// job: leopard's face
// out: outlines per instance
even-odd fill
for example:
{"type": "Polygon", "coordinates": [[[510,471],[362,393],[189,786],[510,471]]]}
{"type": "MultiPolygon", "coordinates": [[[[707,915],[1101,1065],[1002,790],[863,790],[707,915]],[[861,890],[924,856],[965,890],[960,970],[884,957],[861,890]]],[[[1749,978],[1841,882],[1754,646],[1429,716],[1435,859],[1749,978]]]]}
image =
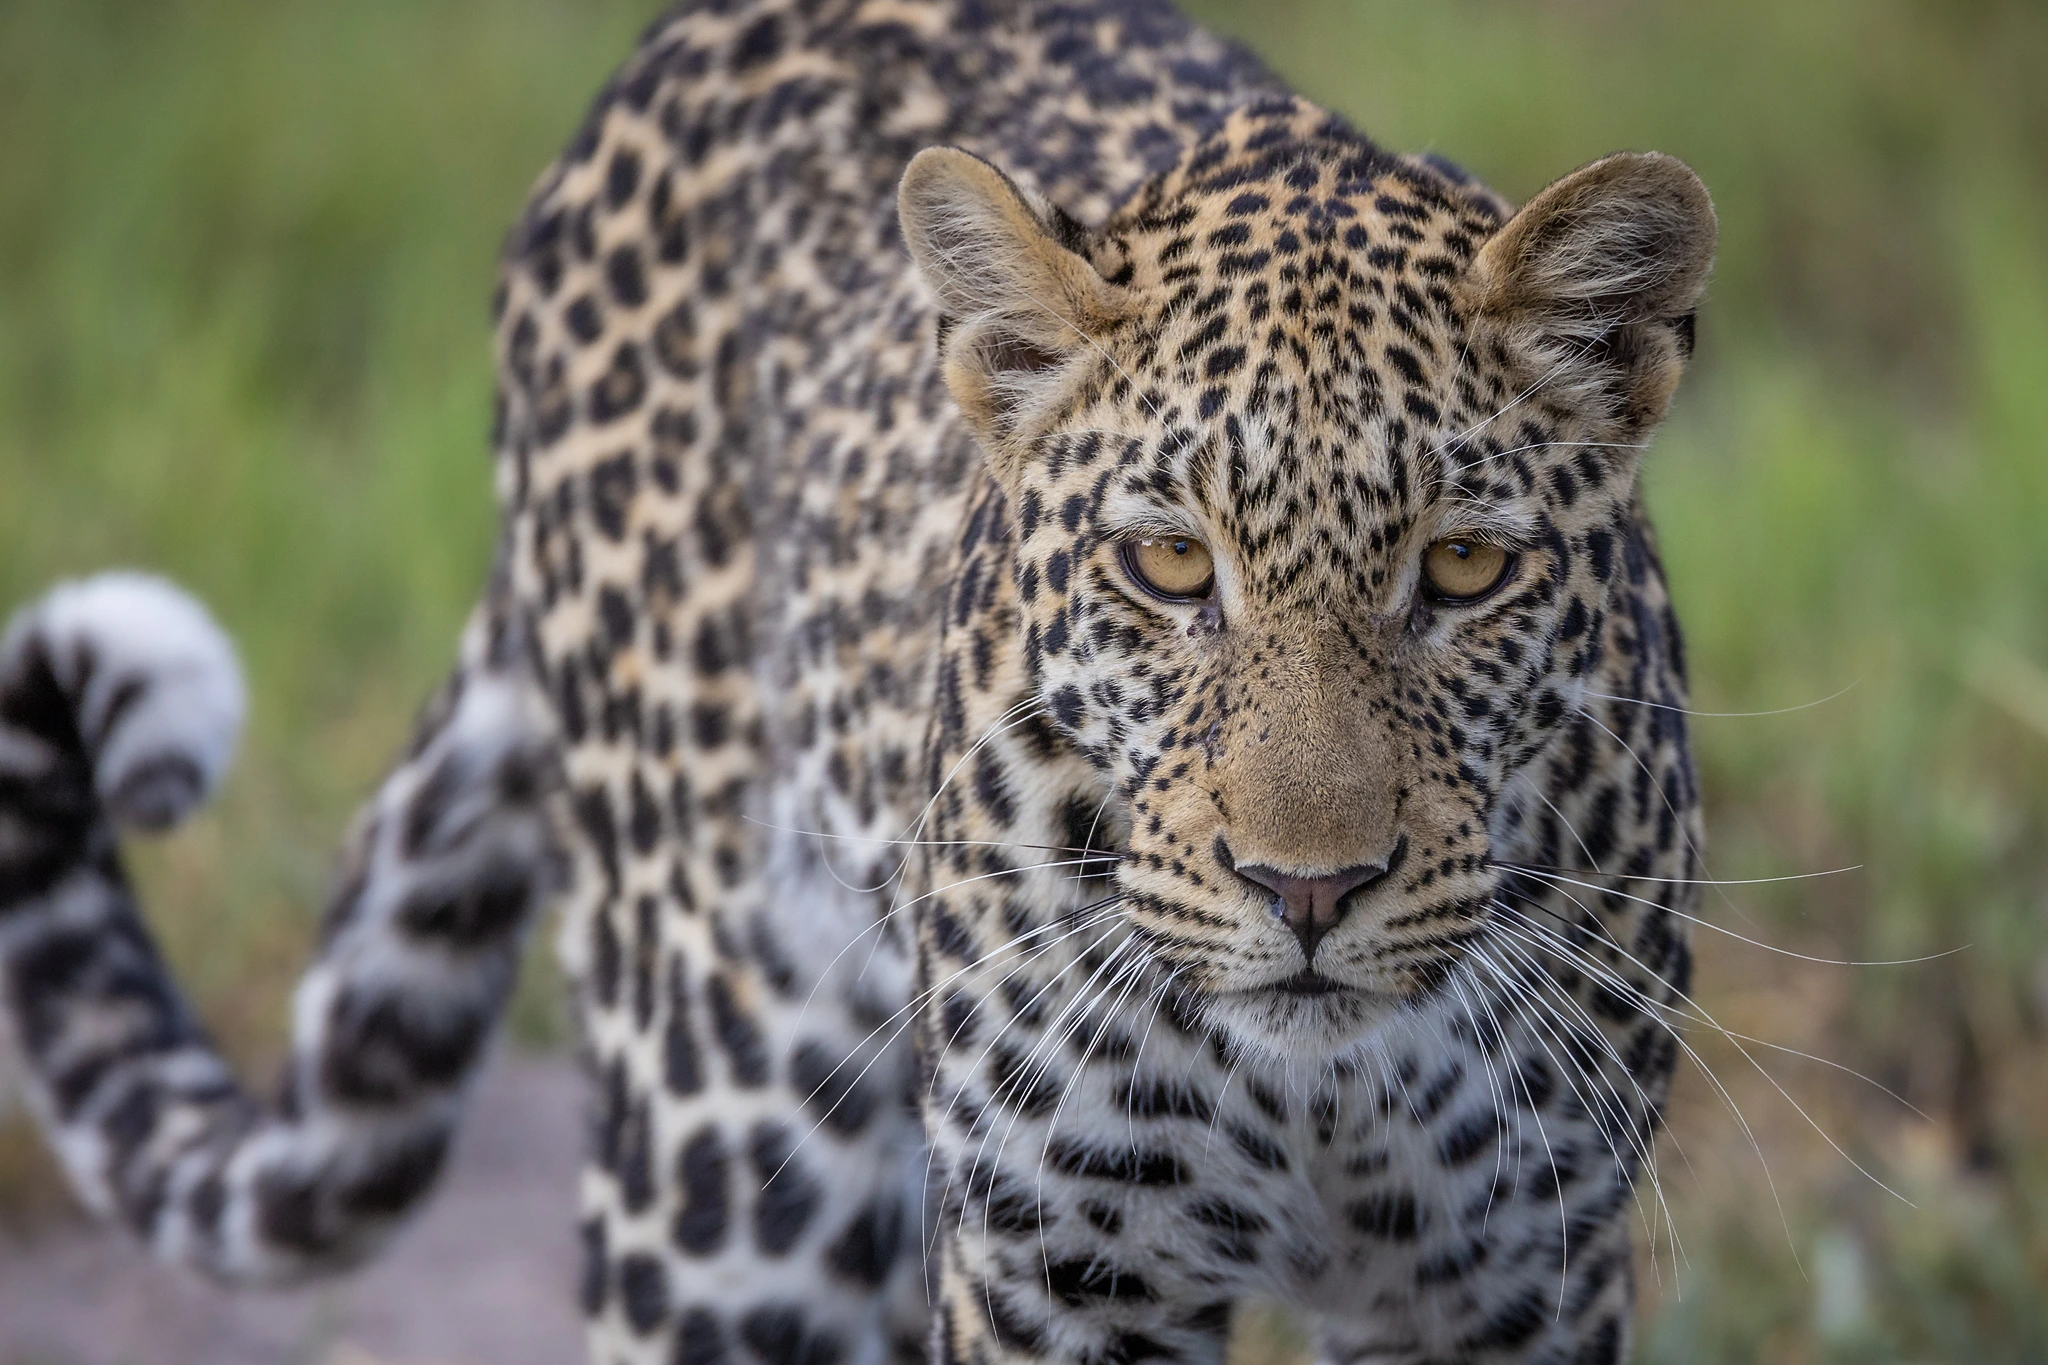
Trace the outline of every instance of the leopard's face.
{"type": "MultiPolygon", "coordinates": [[[[1572,718],[1599,652],[1641,445],[1678,377],[1705,258],[1696,239],[1653,244],[1691,274],[1675,291],[1659,280],[1621,300],[1557,300],[1556,251],[1595,271],[1584,186],[1541,222],[1510,221],[1492,198],[1330,131],[1316,112],[1293,101],[1240,117],[1092,238],[1046,214],[1047,236],[1067,258],[1018,287],[1080,341],[965,309],[949,342],[948,379],[982,434],[1014,516],[1022,647],[1050,717],[1102,774],[1124,844],[1115,874],[1130,924],[1183,993],[1231,1034],[1296,1055],[1338,1048],[1402,1006],[1437,991],[1490,912],[1502,789],[1572,718]]],[[[1639,160],[1607,207],[1633,225],[1673,201],[1712,222],[1696,181],[1674,163],[1639,160]]]]}

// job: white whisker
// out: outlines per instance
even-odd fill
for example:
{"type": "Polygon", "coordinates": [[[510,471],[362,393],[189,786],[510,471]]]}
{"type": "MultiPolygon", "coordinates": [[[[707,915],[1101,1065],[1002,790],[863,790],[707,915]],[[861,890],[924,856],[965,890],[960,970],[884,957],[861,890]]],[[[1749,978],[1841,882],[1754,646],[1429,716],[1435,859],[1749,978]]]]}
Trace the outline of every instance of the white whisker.
{"type": "MultiPolygon", "coordinates": [[[[1916,958],[1892,960],[1849,960],[1821,957],[1775,946],[1681,911],[1659,902],[1604,886],[1526,867],[1511,869],[1547,882],[1567,884],[1605,895],[1609,895],[1662,911],[1686,922],[1763,950],[1793,959],[1821,965],[1852,967],[1886,967],[1918,965],[1967,951],[1971,944],[1916,958]]],[[[1646,876],[1639,880],[1652,881],[1668,880],[1660,877],[1646,876]]]]}
{"type": "Polygon", "coordinates": [[[1822,706],[1840,698],[1856,688],[1866,678],[1865,674],[1825,697],[1791,706],[1764,710],[1720,712],[1704,711],[1644,699],[1585,690],[1582,695],[1602,700],[1646,707],[1698,718],[1759,718],[1790,714],[1822,706]]]}

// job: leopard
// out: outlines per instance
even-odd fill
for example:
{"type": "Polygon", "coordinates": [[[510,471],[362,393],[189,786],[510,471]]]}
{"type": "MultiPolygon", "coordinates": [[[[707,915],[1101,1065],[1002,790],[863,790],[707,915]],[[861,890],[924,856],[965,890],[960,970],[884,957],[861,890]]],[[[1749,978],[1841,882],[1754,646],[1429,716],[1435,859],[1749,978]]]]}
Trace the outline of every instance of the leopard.
{"type": "Polygon", "coordinates": [[[1619,152],[1567,173],[1519,207],[1442,158],[1389,152],[1160,0],[688,0],[650,25],[510,230],[495,292],[494,483],[502,530],[452,670],[349,831],[290,1013],[291,1046],[274,1093],[244,1087],[166,967],[120,859],[123,835],[172,827],[219,785],[248,703],[227,632],[168,581],[126,570],[66,583],[18,611],[0,643],[0,996],[34,1110],[81,1201],[171,1261],[230,1285],[295,1284],[372,1258],[431,1194],[536,926],[552,914],[590,1105],[576,1232],[590,1359],[605,1365],[1218,1364],[1244,1304],[1278,1301],[1302,1316],[1318,1361],[1618,1363],[1630,1352],[1638,1255],[1664,1215],[1654,1153],[1680,1051],[1703,837],[1680,636],[1638,474],[1692,352],[1717,229],[1702,181],[1668,154],[1619,152]]]}

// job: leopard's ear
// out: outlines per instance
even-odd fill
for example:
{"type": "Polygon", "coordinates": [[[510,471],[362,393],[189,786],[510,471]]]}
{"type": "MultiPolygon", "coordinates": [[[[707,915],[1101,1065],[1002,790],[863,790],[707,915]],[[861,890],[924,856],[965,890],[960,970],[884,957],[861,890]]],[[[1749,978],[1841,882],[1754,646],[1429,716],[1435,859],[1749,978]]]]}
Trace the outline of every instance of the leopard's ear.
{"type": "Polygon", "coordinates": [[[1037,201],[993,166],[959,149],[938,146],[919,153],[908,166],[898,191],[899,218],[913,261],[947,319],[941,340],[945,381],[978,434],[998,458],[1030,438],[1058,408],[1072,378],[1068,362],[1095,351],[1095,338],[1121,315],[1121,290],[1107,283],[1078,251],[1082,231],[1067,215],[1037,201]]]}
{"type": "Polygon", "coordinates": [[[1466,296],[1480,317],[1503,328],[1512,349],[1525,355],[1546,392],[1591,406],[1629,433],[1645,432],[1662,417],[1692,349],[1693,316],[1711,268],[1718,228],[1710,196],[1697,175],[1681,161],[1666,155],[1619,153],[1586,165],[1548,186],[1508,221],[1481,249],[1465,280],[1466,296]]]}

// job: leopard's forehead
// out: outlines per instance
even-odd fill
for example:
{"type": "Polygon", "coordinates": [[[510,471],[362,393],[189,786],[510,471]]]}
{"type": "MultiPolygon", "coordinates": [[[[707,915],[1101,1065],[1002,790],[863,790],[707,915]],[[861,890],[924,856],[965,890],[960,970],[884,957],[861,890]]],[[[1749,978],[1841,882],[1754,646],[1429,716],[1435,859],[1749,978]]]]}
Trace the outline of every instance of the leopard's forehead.
{"type": "Polygon", "coordinates": [[[1447,168],[1384,152],[1319,110],[1286,100],[1243,110],[1104,228],[1095,255],[1103,274],[1136,301],[1137,314],[1114,346],[1121,376],[1108,398],[1130,436],[1120,444],[1122,479],[1106,490],[1103,516],[1111,523],[1138,524],[1165,502],[1202,518],[1202,529],[1226,543],[1254,588],[1349,579],[1356,592],[1383,595],[1399,557],[1394,551],[1422,535],[1469,529],[1475,517],[1513,530],[1533,518],[1518,487],[1486,458],[1491,440],[1472,440],[1513,398],[1506,358],[1475,340],[1456,285],[1505,216],[1504,203],[1447,168]]]}

